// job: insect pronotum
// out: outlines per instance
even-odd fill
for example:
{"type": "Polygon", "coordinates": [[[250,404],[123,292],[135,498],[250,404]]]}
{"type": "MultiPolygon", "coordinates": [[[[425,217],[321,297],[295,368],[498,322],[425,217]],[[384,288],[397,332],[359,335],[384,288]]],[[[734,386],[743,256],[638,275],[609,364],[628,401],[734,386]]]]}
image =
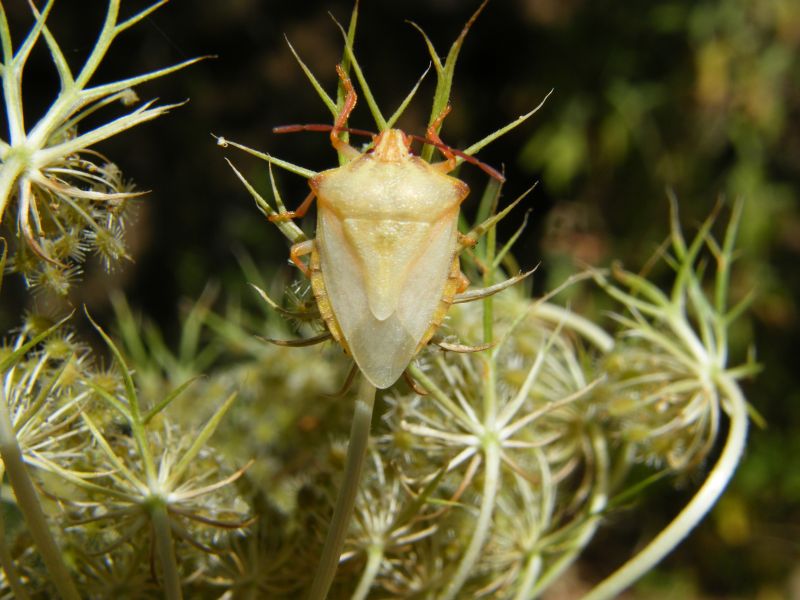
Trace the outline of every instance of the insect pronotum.
{"type": "Polygon", "coordinates": [[[330,133],[331,144],[348,160],[344,165],[318,173],[309,180],[311,192],[297,210],[270,216],[271,221],[304,216],[315,197],[318,204],[316,238],[291,246],[290,260],[310,278],[319,311],[332,337],[351,355],[366,378],[379,389],[390,387],[403,373],[415,354],[433,338],[456,295],[469,285],[459,266],[457,225],[460,205],[470,192],[465,182],[447,174],[456,167],[455,153],[441,142],[437,130],[449,110],[449,106],[428,128],[426,140],[439,148],[446,160],[432,164],[411,153],[412,137],[397,129],[388,129],[374,136],[374,149],[363,154],[338,137],[358,99],[349,77],[336,66],[347,96],[330,133]],[[308,265],[300,258],[310,254],[308,265]]]}

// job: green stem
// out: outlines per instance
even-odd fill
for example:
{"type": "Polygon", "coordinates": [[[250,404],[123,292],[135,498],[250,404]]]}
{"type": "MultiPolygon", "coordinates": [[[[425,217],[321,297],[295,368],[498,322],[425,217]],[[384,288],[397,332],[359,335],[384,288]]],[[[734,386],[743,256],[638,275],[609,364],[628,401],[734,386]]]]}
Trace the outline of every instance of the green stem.
{"type": "Polygon", "coordinates": [[[21,97],[21,78],[19,70],[15,61],[6,64],[3,76],[3,88],[10,139],[9,140],[12,146],[17,146],[23,143],[26,138],[23,111],[23,105],[21,97]]]}
{"type": "Polygon", "coordinates": [[[376,391],[375,387],[364,377],[362,377],[356,401],[347,454],[344,478],[337,499],[332,520],[325,542],[321,558],[316,570],[308,597],[309,600],[325,600],[337,569],[345,539],[352,515],[366,455],[376,391]]]}
{"type": "MultiPolygon", "coordinates": [[[[25,589],[13,559],[8,549],[5,527],[5,522],[1,513],[0,516],[0,564],[5,574],[5,578],[9,585],[14,596],[18,600],[29,600],[30,597],[25,589]]],[[[0,481],[2,481],[4,472],[3,466],[0,464],[0,481]]],[[[2,504],[0,498],[0,505],[2,504]]]]}
{"type": "Polygon", "coordinates": [[[501,459],[499,443],[495,440],[491,440],[486,443],[485,451],[485,459],[484,482],[480,510],[470,542],[455,572],[440,600],[452,600],[463,595],[459,595],[463,586],[471,574],[480,556],[491,526],[496,496],[500,482],[500,467],[501,459]]]}
{"type": "Polygon", "coordinates": [[[0,165],[0,223],[2,223],[4,212],[9,202],[16,182],[25,169],[27,164],[25,158],[12,151],[7,157],[6,161],[0,165]]]}
{"type": "Polygon", "coordinates": [[[540,553],[536,552],[529,557],[522,575],[521,580],[514,599],[517,600],[526,600],[533,597],[531,591],[534,586],[541,571],[542,565],[542,559],[540,553]]]}
{"type": "Polygon", "coordinates": [[[0,400],[0,454],[17,501],[17,505],[24,516],[29,532],[49,573],[51,582],[64,600],[79,600],[79,594],[63,560],[61,551],[50,530],[37,493],[27,471],[22,455],[10,418],[7,404],[0,400]]]}
{"type": "Polygon", "coordinates": [[[746,402],[737,384],[723,373],[715,381],[728,400],[727,412],[730,420],[728,435],[720,457],[702,486],[692,499],[669,525],[639,553],[596,586],[583,600],[598,600],[615,597],[653,567],[679,544],[711,509],[727,485],[739,463],[746,441],[748,420],[746,402]]]}
{"type": "Polygon", "coordinates": [[[593,322],[567,309],[551,303],[536,302],[530,312],[534,316],[556,324],[562,324],[584,337],[588,341],[595,345],[598,349],[606,353],[611,351],[614,346],[614,338],[593,322]]]}
{"type": "Polygon", "coordinates": [[[412,363],[407,369],[409,373],[430,395],[434,399],[443,406],[446,411],[454,415],[457,423],[472,433],[479,435],[481,430],[476,426],[474,422],[468,414],[464,412],[458,404],[450,399],[439,386],[418,367],[412,363]]]}
{"type": "Polygon", "coordinates": [[[530,592],[529,598],[538,597],[545,588],[562,574],[578,557],[585,547],[594,536],[608,503],[609,483],[609,459],[606,441],[598,426],[591,426],[589,430],[593,454],[595,480],[587,512],[588,516],[577,527],[569,546],[570,550],[561,556],[544,572],[530,592]]]}
{"type": "MultiPolygon", "coordinates": [[[[473,570],[487,539],[491,527],[497,493],[500,485],[501,453],[496,431],[497,422],[496,375],[496,356],[493,351],[486,357],[483,375],[483,425],[484,483],[478,517],[469,543],[454,574],[441,597],[442,600],[451,600],[457,597],[473,570]]],[[[487,232],[483,259],[487,267],[483,274],[483,287],[490,287],[494,279],[494,270],[490,267],[494,262],[496,250],[496,229],[492,226],[487,232]]],[[[483,331],[484,343],[492,343],[494,326],[493,309],[493,298],[489,296],[483,300],[483,331]]],[[[491,197],[489,214],[495,214],[500,190],[499,184],[491,197]]]]}
{"type": "Polygon", "coordinates": [[[151,519],[156,541],[157,552],[162,568],[164,581],[163,589],[165,600],[182,600],[182,592],[169,519],[165,502],[158,502],[152,507],[151,519]]]}
{"type": "MultiPolygon", "coordinates": [[[[496,419],[496,354],[492,351],[486,360],[483,378],[483,402],[485,431],[495,431],[496,419]]],[[[485,248],[485,263],[487,267],[483,274],[483,284],[485,288],[491,287],[494,280],[495,270],[490,266],[494,264],[496,252],[496,227],[492,226],[487,230],[485,248]]],[[[494,340],[494,329],[493,296],[488,296],[483,301],[483,340],[485,344],[492,344],[494,340]]],[[[489,214],[496,215],[501,187],[499,184],[492,196],[489,214]]],[[[491,440],[490,445],[495,445],[495,440],[491,440]]],[[[487,461],[489,448],[486,447],[487,461]]]]}
{"type": "MultiPolygon", "coordinates": [[[[485,289],[492,285],[494,277],[494,270],[490,267],[494,262],[496,247],[496,228],[491,226],[486,235],[486,251],[485,262],[487,266],[486,270],[483,275],[483,285],[485,289]]],[[[493,296],[487,296],[483,302],[483,323],[484,343],[489,344],[493,343],[493,296]]],[[[496,195],[492,209],[492,214],[494,214],[496,209],[497,196],[496,195]]]]}
{"type": "Polygon", "coordinates": [[[365,600],[379,571],[384,556],[383,545],[375,545],[368,548],[367,562],[357,587],[350,600],[365,600]]]}

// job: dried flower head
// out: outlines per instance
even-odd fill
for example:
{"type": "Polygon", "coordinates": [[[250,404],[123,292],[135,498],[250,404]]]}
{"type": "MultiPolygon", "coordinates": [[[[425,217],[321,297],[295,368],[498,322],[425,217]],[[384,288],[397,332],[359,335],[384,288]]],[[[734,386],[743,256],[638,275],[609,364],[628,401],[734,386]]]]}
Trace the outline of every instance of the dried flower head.
{"type": "Polygon", "coordinates": [[[55,2],[50,0],[40,10],[30,1],[35,23],[16,51],[4,8],[0,4],[0,40],[2,44],[2,88],[9,130],[7,138],[0,141],[0,220],[11,226],[11,237],[14,241],[10,263],[11,270],[24,276],[28,285],[47,289],[57,295],[65,295],[80,272],[80,266],[90,250],[98,253],[107,269],[128,256],[123,238],[126,207],[130,199],[140,195],[124,180],[117,166],[91,148],[96,143],[157,117],[178,105],[156,105],[151,101],[128,113],[86,132],[80,132],[79,127],[85,118],[116,102],[128,107],[137,100],[133,87],[183,68],[199,60],[192,59],[170,67],[104,84],[91,84],[96,72],[116,37],[149,15],[165,2],[158,2],[124,20],[119,20],[120,0],[111,0],[98,40],[83,65],[75,72],[45,22],[55,2]],[[26,123],[22,83],[25,67],[35,46],[43,40],[50,54],[61,85],[45,114],[35,124],[26,123]]]}

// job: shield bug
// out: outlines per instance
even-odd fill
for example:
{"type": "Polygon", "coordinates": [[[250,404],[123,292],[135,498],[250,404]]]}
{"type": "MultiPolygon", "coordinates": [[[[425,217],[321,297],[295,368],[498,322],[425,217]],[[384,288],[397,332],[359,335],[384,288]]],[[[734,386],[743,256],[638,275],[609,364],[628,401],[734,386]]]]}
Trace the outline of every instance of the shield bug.
{"type": "MultiPolygon", "coordinates": [[[[311,192],[297,210],[270,216],[273,221],[304,216],[314,199],[318,200],[316,238],[293,245],[290,251],[291,260],[309,277],[319,311],[332,337],[351,355],[366,378],[379,389],[388,388],[402,375],[412,358],[432,339],[456,295],[469,285],[459,268],[457,225],[460,205],[470,192],[466,183],[447,174],[456,167],[455,152],[442,143],[436,132],[449,107],[429,126],[425,140],[439,148],[446,160],[432,164],[411,153],[413,137],[397,129],[388,129],[373,137],[373,149],[363,154],[338,137],[357,101],[356,92],[342,68],[336,66],[347,96],[330,134],[332,145],[349,160],[344,165],[318,173],[309,180],[311,192]],[[308,265],[300,258],[310,254],[308,265]]],[[[325,126],[290,126],[279,130],[321,129],[325,126]]],[[[481,164],[492,176],[502,179],[501,174],[481,164]]]]}

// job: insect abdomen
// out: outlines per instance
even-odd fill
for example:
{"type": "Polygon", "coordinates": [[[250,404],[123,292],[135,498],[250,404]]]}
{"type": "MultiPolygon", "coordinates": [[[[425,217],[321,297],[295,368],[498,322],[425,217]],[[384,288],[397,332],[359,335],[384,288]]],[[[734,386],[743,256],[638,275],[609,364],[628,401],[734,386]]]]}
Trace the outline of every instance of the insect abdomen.
{"type": "Polygon", "coordinates": [[[312,289],[318,308],[320,315],[329,331],[336,342],[340,344],[349,356],[351,353],[343,334],[334,314],[324,281],[320,265],[320,259],[316,241],[315,241],[310,257],[309,270],[312,289]]]}
{"type": "Polygon", "coordinates": [[[460,264],[458,256],[455,256],[438,306],[432,317],[428,328],[420,341],[416,350],[417,353],[425,347],[438,330],[447,314],[455,296],[458,290],[461,278],[460,264]]]}

